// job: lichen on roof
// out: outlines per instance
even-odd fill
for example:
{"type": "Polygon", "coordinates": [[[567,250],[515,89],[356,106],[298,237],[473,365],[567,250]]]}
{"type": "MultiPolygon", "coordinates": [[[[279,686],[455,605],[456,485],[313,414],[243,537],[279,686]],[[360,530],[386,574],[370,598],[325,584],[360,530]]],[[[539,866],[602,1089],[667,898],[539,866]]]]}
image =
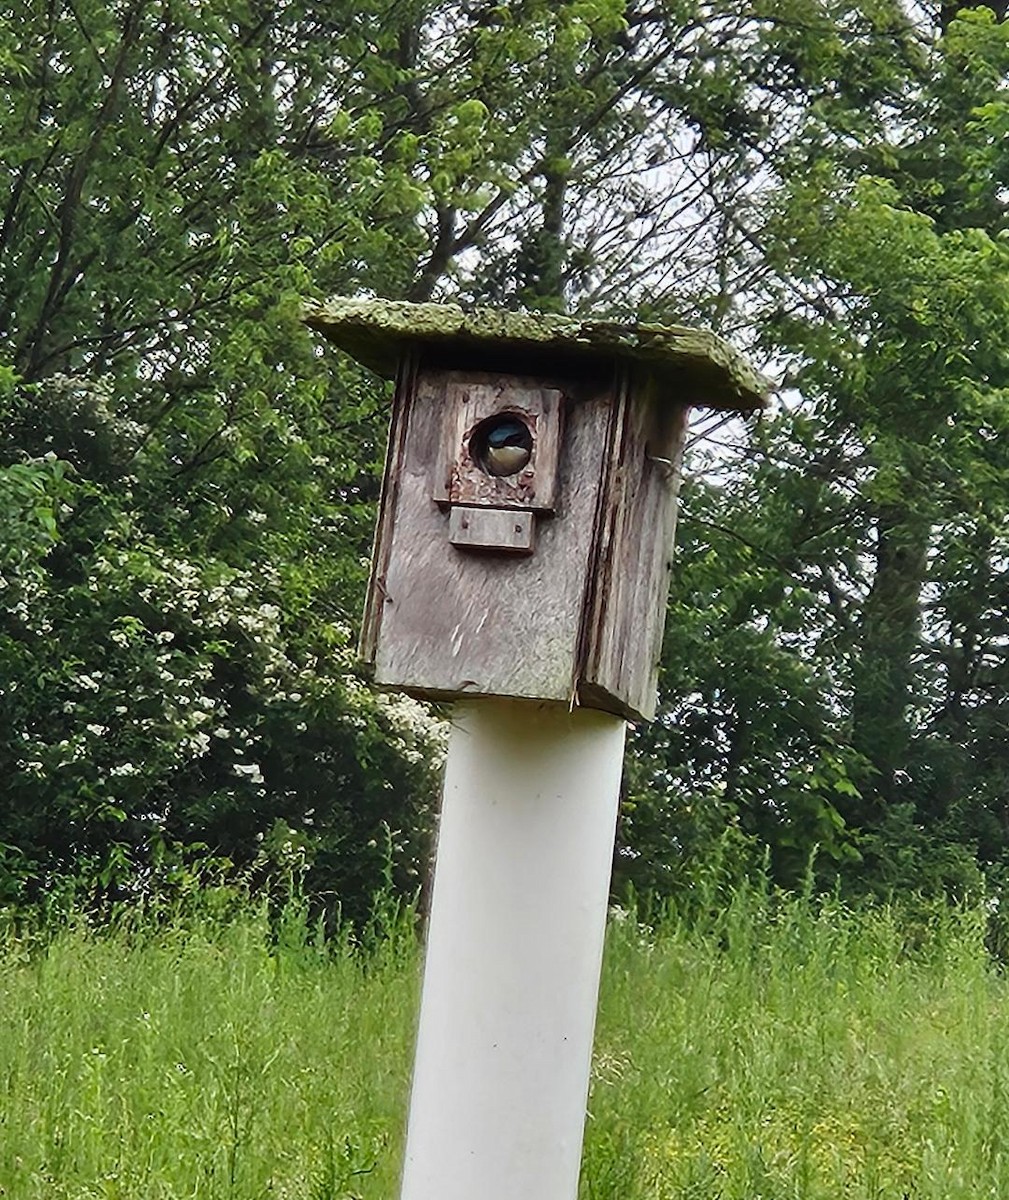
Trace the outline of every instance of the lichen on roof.
{"type": "Polygon", "coordinates": [[[519,361],[522,352],[557,356],[565,361],[625,361],[645,369],[656,381],[680,390],[687,386],[693,404],[731,411],[751,412],[765,406],[770,386],[728,342],[706,330],[649,323],[627,323],[552,314],[534,314],[483,308],[465,309],[458,305],[339,297],[306,306],[303,320],[365,366],[386,377],[394,377],[402,352],[414,348],[445,349],[454,345],[469,352],[508,353],[519,361]]]}

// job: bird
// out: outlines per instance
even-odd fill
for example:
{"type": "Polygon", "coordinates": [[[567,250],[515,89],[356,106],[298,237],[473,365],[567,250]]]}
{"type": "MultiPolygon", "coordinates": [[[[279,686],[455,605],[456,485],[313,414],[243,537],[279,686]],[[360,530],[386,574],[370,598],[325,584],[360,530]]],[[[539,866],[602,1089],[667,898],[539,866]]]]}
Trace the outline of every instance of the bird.
{"type": "Polygon", "coordinates": [[[507,418],[493,424],[485,433],[485,448],[482,457],[484,466],[488,474],[499,477],[515,474],[527,465],[531,457],[532,449],[532,438],[528,427],[521,421],[515,418],[507,418]]]}

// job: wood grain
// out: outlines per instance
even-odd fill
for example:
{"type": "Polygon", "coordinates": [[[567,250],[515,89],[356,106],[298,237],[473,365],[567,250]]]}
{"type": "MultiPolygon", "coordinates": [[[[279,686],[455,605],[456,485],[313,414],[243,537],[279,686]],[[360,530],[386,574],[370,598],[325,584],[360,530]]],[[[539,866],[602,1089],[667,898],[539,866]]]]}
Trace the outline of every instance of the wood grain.
{"type": "Polygon", "coordinates": [[[535,528],[536,516],[529,511],[453,505],[449,514],[449,540],[459,548],[477,550],[493,550],[512,553],[532,553],[535,545],[535,528]]]}
{"type": "Polygon", "coordinates": [[[618,430],[611,451],[611,476],[600,514],[600,533],[595,562],[597,579],[586,613],[584,664],[579,689],[580,700],[593,706],[613,708],[631,717],[651,718],[655,712],[657,678],[672,566],[680,463],[686,427],[687,402],[658,404],[640,381],[636,388],[626,379],[618,391],[618,430]]]}
{"type": "Polygon", "coordinates": [[[433,498],[441,503],[482,504],[548,512],[554,508],[561,434],[562,393],[534,379],[431,369],[421,372],[417,387],[439,399],[443,408],[442,425],[444,432],[438,467],[433,480],[433,498]],[[533,447],[529,464],[514,476],[491,476],[473,459],[470,448],[474,432],[483,421],[498,414],[512,414],[522,419],[532,434],[533,447]]]}
{"type": "MultiPolygon", "coordinates": [[[[576,702],[636,719],[654,715],[657,673],[669,587],[679,473],[689,396],[655,396],[656,379],[623,371],[595,383],[519,378],[493,381],[487,375],[422,369],[412,362],[403,370],[391,434],[362,651],[374,665],[375,683],[429,696],[492,695],[576,702]],[[446,451],[473,422],[468,410],[474,395],[480,414],[513,401],[537,416],[554,406],[551,424],[565,435],[558,444],[552,515],[521,508],[445,504],[446,451]]],[[[481,472],[491,486],[500,481],[481,472]]]]}
{"type": "Polygon", "coordinates": [[[605,373],[613,361],[651,373],[673,392],[688,389],[697,395],[696,403],[728,411],[751,412],[765,407],[771,386],[729,343],[706,329],[648,323],[626,323],[556,314],[535,314],[478,308],[465,310],[459,305],[335,297],[326,303],[305,305],[303,320],[368,367],[387,377],[393,375],[396,361],[406,351],[420,350],[428,357],[444,353],[458,367],[465,355],[503,375],[516,372],[516,359],[523,361],[526,371],[535,357],[541,364],[534,372],[572,375],[584,371],[605,373]]]}

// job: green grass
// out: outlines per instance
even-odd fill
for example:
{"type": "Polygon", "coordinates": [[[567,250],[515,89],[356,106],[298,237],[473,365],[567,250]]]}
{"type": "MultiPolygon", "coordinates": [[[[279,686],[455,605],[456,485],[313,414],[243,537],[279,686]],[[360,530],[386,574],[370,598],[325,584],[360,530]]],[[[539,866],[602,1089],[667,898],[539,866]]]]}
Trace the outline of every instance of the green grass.
{"type": "Polygon", "coordinates": [[[0,1182],[5,1200],[210,1198],[334,1200],[356,1193],[393,1197],[417,986],[414,942],[397,937],[366,958],[345,948],[316,949],[297,922],[277,947],[262,916],[250,914],[231,922],[146,935],[124,929],[99,936],[77,927],[58,934],[43,953],[8,944],[0,980],[0,1182]]]}
{"type": "MultiPolygon", "coordinates": [[[[903,1200],[1009,1197],[1009,988],[985,955],[983,912],[933,909],[912,919],[881,908],[867,913],[743,891],[702,924],[666,920],[657,931],[642,930],[631,920],[613,921],[607,950],[582,1185],[582,1200],[903,1200]]],[[[156,933],[124,926],[100,935],[78,922],[41,943],[8,935],[0,948],[0,1194],[7,1200],[140,1200],[395,1199],[408,1082],[410,1040],[417,999],[418,950],[402,928],[371,953],[318,945],[294,915],[276,943],[263,916],[249,912],[230,921],[177,925],[156,933]]]]}
{"type": "Polygon", "coordinates": [[[802,899],[777,906],[743,893],[701,934],[671,927],[652,942],[621,926],[611,936],[597,1043],[597,1081],[591,1107],[584,1188],[585,1197],[718,1198],[722,1200],[900,1200],[904,1197],[941,1200],[1009,1196],[1009,992],[984,952],[984,914],[935,909],[909,921],[885,909],[854,915],[830,904],[818,911],[802,899]]]}

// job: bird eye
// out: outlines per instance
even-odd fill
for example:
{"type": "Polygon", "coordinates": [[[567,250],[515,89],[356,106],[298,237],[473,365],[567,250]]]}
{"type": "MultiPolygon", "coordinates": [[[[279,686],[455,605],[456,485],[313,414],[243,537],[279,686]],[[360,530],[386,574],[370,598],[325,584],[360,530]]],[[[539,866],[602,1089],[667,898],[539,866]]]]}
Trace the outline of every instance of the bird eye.
{"type": "Polygon", "coordinates": [[[500,477],[517,474],[528,465],[532,453],[533,441],[530,429],[520,417],[509,413],[499,413],[482,421],[472,433],[469,448],[473,461],[487,474],[500,477]]]}

